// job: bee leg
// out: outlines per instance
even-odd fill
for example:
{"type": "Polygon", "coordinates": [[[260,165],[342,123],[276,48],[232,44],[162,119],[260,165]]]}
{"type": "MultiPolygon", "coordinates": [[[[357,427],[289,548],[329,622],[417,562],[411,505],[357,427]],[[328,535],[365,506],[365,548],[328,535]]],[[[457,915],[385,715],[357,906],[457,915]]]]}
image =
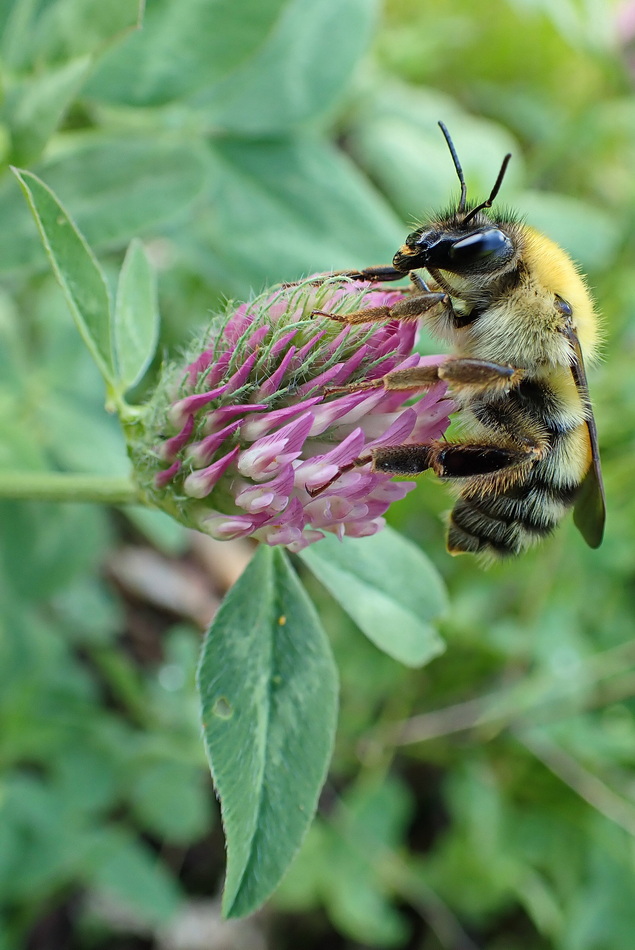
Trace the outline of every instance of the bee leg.
{"type": "Polygon", "coordinates": [[[359,324],[377,322],[387,322],[392,320],[405,321],[414,321],[425,315],[430,310],[440,304],[447,305],[449,299],[446,293],[427,292],[406,297],[391,306],[372,307],[346,314],[342,313],[332,313],[319,310],[313,311],[312,316],[322,316],[346,324],[359,324]]]}
{"type": "MultiPolygon", "coordinates": [[[[327,280],[333,278],[341,277],[357,281],[366,281],[374,283],[395,281],[404,278],[406,274],[390,265],[378,265],[359,270],[350,270],[331,272],[327,274],[321,275],[310,281],[310,284],[318,286],[327,280]]],[[[297,286],[306,282],[302,280],[293,282],[283,283],[282,287],[286,289],[297,286]]]]}
{"type": "Polygon", "coordinates": [[[499,364],[484,360],[468,358],[449,358],[438,364],[426,365],[409,369],[391,371],[382,379],[387,390],[398,390],[425,389],[439,381],[444,381],[455,390],[466,388],[473,390],[494,391],[498,389],[505,391],[518,385],[524,376],[524,371],[508,364],[499,364]]]}
{"type": "Polygon", "coordinates": [[[545,445],[526,439],[523,444],[499,446],[488,443],[457,443],[435,442],[384,447],[370,450],[369,454],[354,460],[341,468],[329,481],[308,493],[314,498],[332,485],[341,475],[355,467],[371,463],[371,471],[383,473],[392,476],[413,477],[431,468],[437,476],[444,479],[473,478],[508,474],[511,480],[545,455],[545,445]]]}
{"type": "Polygon", "coordinates": [[[498,389],[505,391],[517,385],[523,379],[524,371],[507,364],[498,364],[482,360],[467,358],[449,358],[437,364],[430,364],[403,370],[395,370],[379,378],[341,387],[328,387],[325,393],[357,392],[382,386],[388,391],[411,390],[424,390],[443,380],[455,390],[468,387],[472,390],[494,391],[498,389]]]}
{"type": "Polygon", "coordinates": [[[519,470],[541,458],[545,449],[539,444],[498,446],[490,443],[454,443],[432,442],[426,444],[385,447],[371,450],[372,470],[392,475],[413,476],[431,468],[438,477],[446,479],[469,478],[519,470]]]}
{"type": "Polygon", "coordinates": [[[356,281],[387,282],[395,281],[405,277],[407,274],[391,265],[380,265],[373,266],[356,271],[335,272],[335,274],[328,276],[343,276],[356,281]]]}

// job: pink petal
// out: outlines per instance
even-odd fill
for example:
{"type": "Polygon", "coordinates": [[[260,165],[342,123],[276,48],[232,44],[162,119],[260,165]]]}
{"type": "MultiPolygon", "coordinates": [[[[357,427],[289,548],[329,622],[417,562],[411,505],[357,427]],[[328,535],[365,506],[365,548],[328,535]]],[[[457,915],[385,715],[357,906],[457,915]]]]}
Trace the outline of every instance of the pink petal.
{"type": "Polygon", "coordinates": [[[181,465],[181,461],[175,461],[168,469],[158,472],[155,477],[155,484],[157,488],[162,488],[171,481],[176,474],[180,471],[181,465]]]}
{"type": "Polygon", "coordinates": [[[293,553],[299,553],[311,544],[325,537],[323,531],[313,530],[305,528],[299,540],[287,544],[288,549],[293,553]]]}
{"type": "Polygon", "coordinates": [[[218,431],[225,426],[227,420],[236,416],[240,416],[254,412],[268,409],[268,404],[248,404],[224,406],[214,410],[207,415],[204,426],[204,430],[205,434],[211,434],[218,431]]]}
{"type": "Polygon", "coordinates": [[[245,343],[246,349],[254,350],[257,349],[267,336],[271,329],[269,325],[263,325],[254,331],[245,343]]]}
{"type": "Polygon", "coordinates": [[[377,533],[385,527],[386,523],[384,517],[379,517],[371,521],[364,521],[353,524],[347,524],[345,528],[345,534],[350,537],[362,537],[371,536],[377,533]]]}
{"type": "Polygon", "coordinates": [[[275,474],[280,467],[299,457],[312,424],[312,412],[307,412],[297,420],[290,423],[273,433],[259,439],[249,448],[242,452],[238,465],[238,469],[243,476],[253,478],[258,481],[269,475],[275,474]]]}
{"type": "Polygon", "coordinates": [[[300,364],[304,362],[310,352],[315,348],[322,337],[326,334],[327,330],[321,330],[313,336],[298,350],[297,355],[298,363],[300,364]]]}
{"type": "Polygon", "coordinates": [[[204,393],[189,396],[182,399],[173,404],[168,413],[168,417],[171,423],[175,426],[182,426],[186,421],[188,417],[226,392],[228,386],[226,384],[204,393]]]}
{"type": "Polygon", "coordinates": [[[176,435],[166,440],[158,447],[157,452],[158,456],[165,461],[173,460],[183,446],[187,443],[191,436],[192,431],[194,427],[194,416],[189,416],[180,432],[176,435]]]}
{"type": "Polygon", "coordinates": [[[273,360],[278,358],[279,355],[286,349],[297,334],[297,328],[294,328],[280,337],[272,346],[269,353],[269,358],[273,360]]]}
{"type": "Polygon", "coordinates": [[[352,424],[372,412],[382,399],[384,392],[383,388],[376,391],[355,393],[337,398],[322,404],[313,411],[314,423],[310,432],[311,437],[321,434],[334,424],[352,424]]]}
{"type": "Polygon", "coordinates": [[[252,419],[248,416],[243,423],[241,429],[241,437],[248,442],[258,439],[277,426],[290,420],[295,416],[305,411],[321,401],[321,395],[310,398],[278,410],[274,410],[252,419]]]}
{"type": "Polygon", "coordinates": [[[251,536],[257,529],[262,519],[257,517],[245,515],[228,515],[218,513],[207,515],[199,521],[200,529],[218,540],[227,540],[251,536]]]}
{"type": "Polygon", "coordinates": [[[188,382],[190,386],[194,385],[199,376],[209,367],[212,362],[214,357],[214,353],[213,349],[208,349],[201,354],[187,369],[188,382]]]}
{"type": "Polygon", "coordinates": [[[223,457],[206,468],[191,472],[186,478],[183,484],[183,489],[185,493],[191,497],[198,498],[202,498],[207,496],[230,465],[236,458],[240,451],[240,447],[238,446],[223,457]]]}
{"type": "Polygon", "coordinates": [[[313,490],[328,482],[339,470],[341,466],[348,464],[357,458],[364,445],[364,435],[362,430],[358,428],[348,435],[345,439],[326,454],[308,459],[296,467],[295,472],[297,485],[313,490]]]}
{"type": "Polygon", "coordinates": [[[279,388],[281,382],[294,358],[296,351],[295,347],[291,346],[286,353],[277,369],[271,374],[259,388],[257,394],[259,399],[265,398],[275,393],[279,388]]]}
{"type": "Polygon", "coordinates": [[[218,382],[225,377],[229,365],[231,360],[233,350],[229,349],[218,354],[214,353],[213,363],[207,377],[208,385],[212,386],[217,385],[218,382]]]}
{"type": "MultiPolygon", "coordinates": [[[[374,440],[367,443],[366,449],[389,446],[393,446],[403,444],[414,428],[417,418],[416,411],[412,407],[404,410],[391,423],[392,415],[376,417],[380,422],[383,430],[374,440]]],[[[364,426],[365,436],[371,438],[375,428],[374,424],[376,420],[371,417],[368,421],[368,429],[364,426]]]]}
{"type": "Polygon", "coordinates": [[[255,364],[260,356],[260,351],[255,351],[249,355],[243,364],[229,379],[226,384],[227,392],[234,392],[242,388],[249,376],[255,364]]]}
{"type": "Polygon", "coordinates": [[[290,464],[272,480],[255,484],[247,482],[244,488],[235,495],[235,503],[250,512],[255,513],[266,511],[272,516],[286,508],[294,485],[294,470],[290,464]]]}
{"type": "Polygon", "coordinates": [[[186,456],[186,460],[192,464],[194,468],[199,468],[208,464],[215,453],[226,439],[239,429],[241,422],[238,420],[218,431],[191,445],[186,456]]]}

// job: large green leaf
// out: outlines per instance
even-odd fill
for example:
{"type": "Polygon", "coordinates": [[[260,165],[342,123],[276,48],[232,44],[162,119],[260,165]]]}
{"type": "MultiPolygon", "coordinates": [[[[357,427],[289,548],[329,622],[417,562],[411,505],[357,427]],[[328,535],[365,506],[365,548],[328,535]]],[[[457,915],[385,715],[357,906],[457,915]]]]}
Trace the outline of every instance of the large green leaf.
{"type": "MultiPolygon", "coordinates": [[[[150,228],[182,212],[201,192],[205,179],[205,161],[196,142],[177,142],[170,138],[145,136],[105,138],[88,133],[67,145],[63,152],[37,166],[37,173],[63,201],[92,248],[99,248],[123,245],[150,228]]],[[[37,234],[19,194],[10,178],[0,183],[0,218],[4,224],[0,232],[0,273],[44,266],[45,260],[37,234]]]]}
{"type": "Polygon", "coordinates": [[[32,173],[14,169],[14,173],[19,181],[37,224],[53,270],[62,289],[81,336],[106,380],[112,384],[114,377],[114,370],[111,329],[111,309],[109,293],[105,278],[98,263],[86,241],[52,191],[32,173]]]}
{"type": "Polygon", "coordinates": [[[330,758],[334,736],[337,705],[337,676],[330,648],[313,607],[283,553],[262,545],[241,577],[228,593],[212,624],[203,649],[198,678],[201,695],[205,739],[215,785],[220,798],[228,855],[223,908],[227,916],[239,916],[253,911],[272,893],[295,855],[311,821],[330,758]]]}
{"type": "Polygon", "coordinates": [[[27,58],[39,64],[61,63],[87,53],[99,54],[112,42],[123,36],[142,22],[144,0],[111,0],[106,4],[97,4],[92,0],[53,0],[46,3],[14,2],[15,12],[11,19],[7,40],[3,45],[14,62],[24,64],[27,58]]]}
{"type": "Polygon", "coordinates": [[[237,295],[282,279],[292,280],[305,274],[390,261],[396,248],[403,242],[404,229],[385,202],[341,151],[315,135],[280,140],[249,143],[232,138],[215,144],[212,154],[211,189],[208,202],[197,204],[198,217],[186,235],[174,236],[183,246],[183,253],[201,273],[237,295]]]}
{"type": "Polygon", "coordinates": [[[444,121],[453,137],[466,179],[469,198],[481,201],[490,191],[504,155],[510,150],[514,157],[505,178],[504,195],[508,195],[517,181],[522,180],[523,162],[517,145],[507,131],[494,122],[470,117],[447,95],[434,90],[410,87],[393,80],[354,114],[347,136],[348,149],[388,196],[405,220],[418,219],[446,207],[453,201],[458,201],[460,187],[451,156],[438,124],[439,120],[444,121]]]}
{"type": "Polygon", "coordinates": [[[27,72],[33,63],[37,63],[37,72],[50,65],[60,65],[83,54],[98,52],[100,47],[140,22],[144,0],[112,0],[106,5],[96,5],[93,0],[56,0],[46,3],[37,3],[30,0],[3,0],[0,4],[0,57],[4,66],[17,72],[27,72]]]}
{"type": "Polygon", "coordinates": [[[33,76],[9,91],[6,106],[7,120],[11,136],[11,161],[18,165],[27,164],[37,158],[60,122],[84,80],[91,65],[90,57],[84,56],[66,63],[61,67],[33,76]]]}
{"type": "Polygon", "coordinates": [[[252,57],[236,72],[210,90],[204,90],[199,97],[217,125],[226,130],[250,134],[268,134],[279,132],[326,110],[343,92],[354,68],[370,43],[378,6],[377,0],[290,0],[285,6],[275,27],[256,55],[252,57]],[[325,53],[328,49],[328,69],[325,69],[325,53]]]}
{"type": "Polygon", "coordinates": [[[302,559],[359,627],[380,649],[406,665],[416,667],[428,662],[444,650],[443,642],[430,622],[446,608],[447,600],[444,585],[436,569],[418,547],[391,529],[387,528],[372,537],[358,539],[346,538],[341,542],[330,534],[301,553],[302,559]]]}
{"type": "Polygon", "coordinates": [[[606,267],[614,258],[618,243],[621,238],[621,224],[614,214],[588,202],[561,194],[533,191],[519,194],[515,201],[516,208],[529,224],[546,234],[567,250],[569,254],[585,268],[596,270],[606,267]]]}
{"type": "Polygon", "coordinates": [[[153,0],[146,10],[143,30],[130,36],[107,56],[88,87],[88,94],[103,100],[139,106],[158,105],[187,95],[203,86],[219,81],[249,56],[253,56],[268,35],[286,0],[188,0],[153,0]]]}

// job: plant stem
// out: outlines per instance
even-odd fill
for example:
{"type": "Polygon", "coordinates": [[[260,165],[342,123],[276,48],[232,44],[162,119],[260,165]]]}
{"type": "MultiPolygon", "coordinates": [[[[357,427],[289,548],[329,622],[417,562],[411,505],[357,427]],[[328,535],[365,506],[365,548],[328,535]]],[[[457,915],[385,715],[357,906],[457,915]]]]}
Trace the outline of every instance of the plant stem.
{"type": "Polygon", "coordinates": [[[102,504],[121,505],[140,503],[140,499],[132,480],[126,477],[82,475],[53,472],[0,472],[0,499],[12,499],[67,502],[90,502],[102,504]]]}
{"type": "Polygon", "coordinates": [[[635,836],[635,809],[632,803],[615,792],[599,778],[583,766],[572,756],[537,730],[519,730],[514,732],[517,739],[527,748],[551,771],[583,799],[607,818],[625,829],[630,835],[635,836]]]}

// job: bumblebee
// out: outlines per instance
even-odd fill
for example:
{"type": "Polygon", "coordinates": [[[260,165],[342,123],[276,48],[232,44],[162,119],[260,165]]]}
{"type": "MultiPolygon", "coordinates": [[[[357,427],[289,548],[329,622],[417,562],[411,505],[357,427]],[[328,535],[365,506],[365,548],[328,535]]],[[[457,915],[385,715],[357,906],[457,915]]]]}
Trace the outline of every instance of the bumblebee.
{"type": "Polygon", "coordinates": [[[442,379],[447,383],[466,423],[469,437],[459,442],[436,441],[375,449],[352,464],[371,464],[373,470],[401,476],[413,476],[430,469],[453,487],[458,497],[449,517],[447,542],[450,554],[475,553],[489,559],[517,555],[551,533],[572,506],[575,524],[593,549],[601,544],[606,514],[596,427],[590,404],[583,356],[591,362],[598,353],[598,320],[585,281],[568,255],[551,240],[508,213],[489,212],[500,189],[511,155],[506,155],[488,199],[470,206],[462,167],[446,127],[439,123],[452,157],[461,188],[458,204],[411,232],[390,265],[346,273],[352,279],[384,282],[410,277],[413,290],[394,306],[367,309],[334,318],[348,323],[422,319],[436,337],[452,345],[451,355],[436,365],[390,372],[382,379],[351,387],[357,389],[382,385],[389,390],[424,390],[442,379]]]}

